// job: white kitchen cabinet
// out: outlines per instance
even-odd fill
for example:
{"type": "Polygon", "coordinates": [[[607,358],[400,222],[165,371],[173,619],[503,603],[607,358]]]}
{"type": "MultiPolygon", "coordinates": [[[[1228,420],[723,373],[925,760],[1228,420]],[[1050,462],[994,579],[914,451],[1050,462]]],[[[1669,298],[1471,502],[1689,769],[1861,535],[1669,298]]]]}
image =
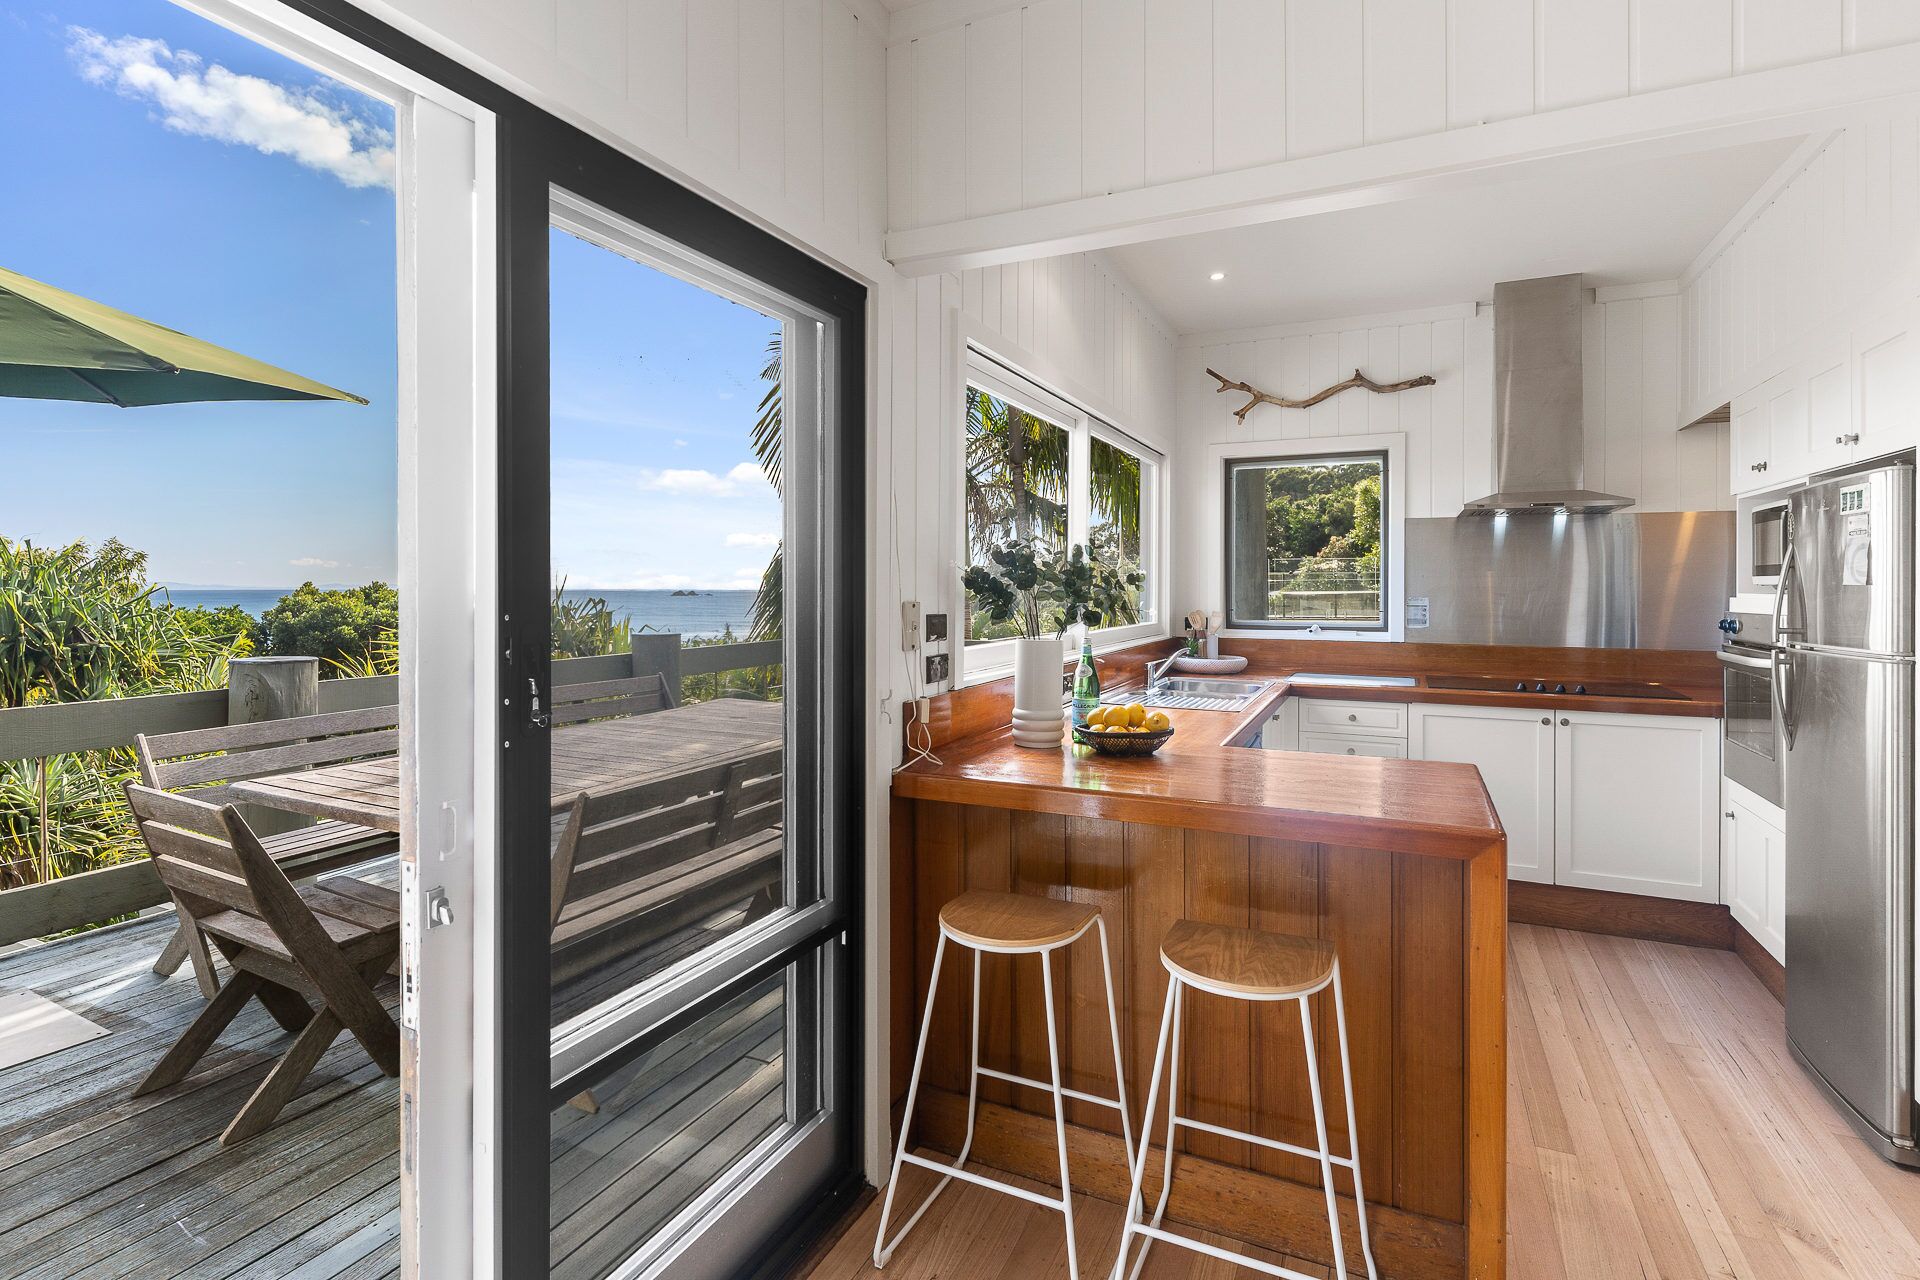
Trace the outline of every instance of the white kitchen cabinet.
{"type": "Polygon", "coordinates": [[[1730,488],[1735,495],[1763,490],[1769,486],[1768,474],[1772,458],[1771,429],[1767,386],[1758,387],[1733,399],[1730,410],[1731,458],[1730,488]]]}
{"type": "Polygon", "coordinates": [[[1555,726],[1553,714],[1526,708],[1418,705],[1412,706],[1409,727],[1409,754],[1416,759],[1453,761],[1477,765],[1506,832],[1509,878],[1551,884],[1554,879],[1555,726]]]}
{"type": "Polygon", "coordinates": [[[1867,320],[1854,329],[1852,346],[1854,422],[1849,460],[1873,458],[1920,443],[1920,424],[1915,421],[1920,412],[1920,353],[1920,309],[1911,298],[1867,320]]]}
{"type": "Polygon", "coordinates": [[[1565,711],[1555,713],[1555,880],[1557,884],[1705,902],[1719,902],[1720,741],[1716,719],[1565,711]]]}
{"type": "Polygon", "coordinates": [[[1262,745],[1266,750],[1299,751],[1300,698],[1287,697],[1283,699],[1274,709],[1272,714],[1262,731],[1262,745]]]}
{"type": "Polygon", "coordinates": [[[1406,738],[1408,704],[1361,701],[1347,701],[1306,698],[1300,700],[1300,725],[1302,733],[1327,733],[1406,738]]]}
{"type": "Polygon", "coordinates": [[[1341,755],[1404,759],[1408,754],[1406,741],[1396,738],[1379,738],[1346,734],[1316,734],[1302,731],[1299,740],[1299,749],[1308,752],[1341,755]]]}
{"type": "Polygon", "coordinates": [[[1847,341],[1831,345],[1805,365],[1807,410],[1805,437],[1795,450],[1796,464],[1791,470],[1792,475],[1807,475],[1847,463],[1853,456],[1855,431],[1852,386],[1852,357],[1847,341]]]}
{"type": "Polygon", "coordinates": [[[1735,920],[1777,960],[1785,962],[1785,905],[1784,898],[1786,846],[1783,811],[1729,780],[1725,784],[1725,806],[1721,817],[1723,865],[1722,898],[1735,920]]]}
{"type": "Polygon", "coordinates": [[[1767,450],[1765,469],[1758,474],[1766,487],[1805,472],[1810,452],[1808,400],[1808,383],[1804,368],[1797,366],[1763,383],[1762,394],[1766,406],[1767,450]]]}

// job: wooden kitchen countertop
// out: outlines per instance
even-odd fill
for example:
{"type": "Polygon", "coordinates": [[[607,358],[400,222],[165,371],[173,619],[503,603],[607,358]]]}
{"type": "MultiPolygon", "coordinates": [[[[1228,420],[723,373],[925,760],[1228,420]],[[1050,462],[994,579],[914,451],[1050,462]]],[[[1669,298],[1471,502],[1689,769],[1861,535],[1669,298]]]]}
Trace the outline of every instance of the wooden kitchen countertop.
{"type": "MultiPolygon", "coordinates": [[[[919,761],[894,775],[895,795],[910,798],[1372,848],[1389,847],[1440,856],[1469,857],[1505,836],[1476,769],[1458,764],[1246,749],[1284,697],[1714,717],[1723,713],[1718,665],[1712,653],[1278,640],[1227,641],[1227,649],[1250,657],[1244,677],[1276,683],[1240,713],[1169,710],[1176,734],[1153,758],[1109,758],[1064,739],[1058,751],[1017,747],[1004,723],[1011,692],[987,686],[934,699],[933,727],[941,764],[919,761]],[[1686,696],[1680,699],[1582,696],[1433,688],[1427,679],[1442,674],[1595,682],[1656,681],[1686,696]],[[1368,687],[1292,685],[1286,677],[1302,672],[1411,676],[1414,686],[1368,687]]],[[[1141,661],[1172,651],[1168,641],[1113,655],[1108,701],[1124,699],[1126,688],[1139,685],[1141,661]]]]}
{"type": "Polygon", "coordinates": [[[1171,827],[1468,858],[1505,837],[1478,771],[1469,765],[1258,750],[1239,746],[1263,725],[1286,690],[1277,683],[1241,712],[1168,710],[1176,732],[1154,757],[1110,758],[1073,743],[1068,733],[1057,750],[1022,748],[1006,728],[947,743],[938,750],[942,763],[918,762],[894,774],[894,794],[911,798],[1083,817],[1098,817],[1171,827]]]}

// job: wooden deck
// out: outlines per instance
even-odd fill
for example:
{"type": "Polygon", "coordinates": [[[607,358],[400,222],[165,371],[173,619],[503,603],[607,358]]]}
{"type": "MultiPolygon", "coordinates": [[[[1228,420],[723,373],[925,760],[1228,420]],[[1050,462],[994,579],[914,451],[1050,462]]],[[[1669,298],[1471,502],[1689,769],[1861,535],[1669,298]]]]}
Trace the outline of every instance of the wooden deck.
{"type": "MultiPolygon", "coordinates": [[[[110,1277],[297,1280],[398,1275],[398,1088],[348,1035],[339,1037],[270,1131],[225,1150],[216,1137],[286,1046],[286,1035],[256,1002],[237,1019],[186,1081],[162,1093],[135,1100],[130,1092],[202,1006],[190,969],[160,979],[149,967],[175,925],[167,913],[0,956],[0,994],[30,990],[104,1027],[109,1035],[0,1071],[0,1277],[4,1280],[106,1280],[110,1277]]],[[[556,1274],[595,1276],[679,1209],[780,1120],[784,1025],[777,990],[719,1015],[604,1082],[596,1117],[562,1107],[552,1118],[556,1274]]],[[[742,907],[729,907],[660,944],[661,954],[628,958],[650,971],[737,927],[742,907]]],[[[365,878],[392,882],[390,858],[365,878]]],[[[379,992],[395,1008],[398,988],[388,979],[379,992]]],[[[594,975],[610,986],[619,974],[594,975]]]]}

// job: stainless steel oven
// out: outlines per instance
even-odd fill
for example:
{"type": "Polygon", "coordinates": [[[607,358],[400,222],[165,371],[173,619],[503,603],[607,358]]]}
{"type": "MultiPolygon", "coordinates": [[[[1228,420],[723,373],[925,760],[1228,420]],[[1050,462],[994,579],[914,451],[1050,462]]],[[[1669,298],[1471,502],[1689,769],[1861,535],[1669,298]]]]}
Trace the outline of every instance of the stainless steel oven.
{"type": "Polygon", "coordinates": [[[1784,500],[1761,503],[1749,511],[1750,533],[1748,544],[1748,578],[1757,586],[1779,586],[1787,541],[1788,503],[1784,500]]]}
{"type": "Polygon", "coordinates": [[[1724,714],[1723,719],[1723,768],[1725,776],[1777,806],[1783,803],[1782,769],[1782,736],[1776,714],[1774,687],[1779,663],[1772,616],[1761,614],[1732,614],[1721,626],[1727,637],[1718,655],[1723,667],[1724,714]]]}

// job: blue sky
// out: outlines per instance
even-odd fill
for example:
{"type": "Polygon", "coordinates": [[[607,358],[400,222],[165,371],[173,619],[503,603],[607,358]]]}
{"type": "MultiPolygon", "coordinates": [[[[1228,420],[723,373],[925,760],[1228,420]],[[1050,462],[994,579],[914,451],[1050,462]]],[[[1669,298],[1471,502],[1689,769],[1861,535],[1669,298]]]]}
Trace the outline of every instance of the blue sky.
{"type": "MultiPolygon", "coordinates": [[[[367,397],[368,407],[326,402],[189,405],[133,409],[0,398],[0,534],[46,545],[114,536],[148,553],[156,582],[272,587],[396,577],[395,290],[391,108],[162,0],[0,1],[0,136],[6,137],[7,177],[0,203],[0,265],[367,397]]],[[[592,246],[554,237],[555,570],[579,586],[752,586],[779,530],[778,502],[750,464],[747,436],[763,386],[756,377],[773,320],[592,246]]]]}
{"type": "Polygon", "coordinates": [[[777,320],[558,230],[549,233],[552,309],[553,571],[573,585],[612,588],[755,587],[779,537],[782,509],[749,450],[750,431],[767,385],[759,377],[777,320]]]}

